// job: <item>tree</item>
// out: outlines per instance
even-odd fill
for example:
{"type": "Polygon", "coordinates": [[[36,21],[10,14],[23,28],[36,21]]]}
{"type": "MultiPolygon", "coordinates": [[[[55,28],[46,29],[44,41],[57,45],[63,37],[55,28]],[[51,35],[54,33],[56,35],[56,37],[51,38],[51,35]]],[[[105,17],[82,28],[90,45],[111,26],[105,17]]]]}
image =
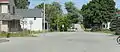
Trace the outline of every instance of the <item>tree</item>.
{"type": "MultiPolygon", "coordinates": [[[[50,22],[49,23],[49,24],[51,31],[57,30],[58,22],[57,20],[56,22],[57,18],[58,18],[62,16],[62,11],[61,6],[58,2],[54,2],[51,4],[45,4],[46,8],[45,12],[46,10],[45,14],[46,12],[46,21],[50,22]]],[[[44,9],[43,8],[44,5],[43,4],[45,3],[42,3],[38,5],[34,8],[44,9]]]]}
{"type": "Polygon", "coordinates": [[[99,29],[100,28],[101,30],[102,24],[102,23],[106,23],[111,21],[112,18],[114,18],[115,14],[114,15],[115,10],[115,2],[112,0],[94,0],[90,1],[87,5],[83,5],[82,9],[81,9],[83,17],[84,17],[83,20],[84,18],[84,22],[85,26],[89,26],[87,25],[92,26],[93,26],[97,25],[99,29]]]}
{"type": "Polygon", "coordinates": [[[111,28],[110,29],[111,31],[115,31],[117,26],[116,27],[117,23],[117,16],[116,18],[112,20],[110,26],[111,28]]]}
{"type": "Polygon", "coordinates": [[[79,22],[78,18],[80,14],[78,9],[74,6],[74,3],[70,2],[66,2],[65,5],[65,7],[68,13],[68,16],[71,21],[71,23],[78,23],[79,22]]]}
{"type": "Polygon", "coordinates": [[[117,20],[115,32],[115,35],[120,35],[120,17],[119,19],[120,16],[117,16],[117,20]]]}
{"type": "Polygon", "coordinates": [[[28,0],[14,0],[16,8],[21,9],[27,9],[30,3],[28,0]]]}
{"type": "Polygon", "coordinates": [[[68,29],[69,27],[70,29],[70,21],[68,17],[66,16],[68,15],[64,15],[64,17],[61,17],[56,20],[60,22],[58,23],[59,31],[67,31],[68,29]],[[64,28],[61,26],[64,25],[64,28]]]}

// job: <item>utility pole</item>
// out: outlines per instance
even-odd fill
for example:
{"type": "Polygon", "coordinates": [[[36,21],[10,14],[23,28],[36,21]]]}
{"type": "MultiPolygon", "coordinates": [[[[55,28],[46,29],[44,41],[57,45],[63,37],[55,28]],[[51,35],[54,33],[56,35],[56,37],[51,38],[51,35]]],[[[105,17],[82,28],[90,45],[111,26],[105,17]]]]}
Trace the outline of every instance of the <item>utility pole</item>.
{"type": "Polygon", "coordinates": [[[45,16],[46,18],[45,13],[45,9],[46,11],[45,6],[45,0],[44,1],[44,32],[45,30],[45,16]]]}
{"type": "MultiPolygon", "coordinates": [[[[57,31],[59,31],[59,26],[58,28],[59,24],[58,26],[59,22],[59,19],[57,14],[57,31]]],[[[59,0],[57,0],[55,1],[59,3],[59,0]]]]}

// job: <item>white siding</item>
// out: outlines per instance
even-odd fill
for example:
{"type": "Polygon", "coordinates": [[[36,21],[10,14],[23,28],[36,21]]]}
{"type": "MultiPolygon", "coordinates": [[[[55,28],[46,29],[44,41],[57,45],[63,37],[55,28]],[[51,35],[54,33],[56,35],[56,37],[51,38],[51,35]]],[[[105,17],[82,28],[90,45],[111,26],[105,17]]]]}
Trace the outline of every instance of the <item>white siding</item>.
{"type": "Polygon", "coordinates": [[[107,29],[110,29],[110,22],[109,23],[108,21],[107,26],[108,24],[107,29]]]}
{"type": "MultiPolygon", "coordinates": [[[[38,31],[38,30],[42,31],[42,18],[36,18],[36,20],[33,19],[35,18],[28,18],[26,19],[27,23],[24,27],[24,28],[29,29],[30,29],[30,25],[29,22],[30,20],[34,22],[33,23],[31,27],[31,30],[38,31]]],[[[23,27],[23,25],[21,24],[22,29],[23,27]]]]}
{"type": "Polygon", "coordinates": [[[8,13],[8,5],[1,5],[1,13],[8,13]]]}
{"type": "Polygon", "coordinates": [[[1,31],[8,32],[8,25],[6,23],[5,25],[1,25],[1,31]]]}
{"type": "Polygon", "coordinates": [[[8,32],[8,22],[6,21],[1,21],[2,25],[1,26],[1,31],[8,32]]]}

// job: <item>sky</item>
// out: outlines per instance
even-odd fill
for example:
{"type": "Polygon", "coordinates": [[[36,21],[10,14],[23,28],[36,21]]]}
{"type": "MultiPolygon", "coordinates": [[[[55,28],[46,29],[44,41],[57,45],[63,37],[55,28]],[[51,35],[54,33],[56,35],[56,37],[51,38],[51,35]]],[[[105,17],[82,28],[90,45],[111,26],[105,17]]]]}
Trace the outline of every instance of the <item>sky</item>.
{"type": "MultiPolygon", "coordinates": [[[[50,3],[54,1],[58,1],[62,6],[62,8],[64,12],[65,14],[66,12],[64,5],[65,2],[72,1],[78,9],[81,9],[82,5],[87,3],[91,0],[46,0],[46,3],[50,3]]],[[[33,8],[37,5],[43,2],[42,0],[29,0],[31,3],[29,7],[29,8],[33,8]]],[[[120,0],[115,0],[116,4],[116,8],[119,8],[120,10],[120,0]]]]}

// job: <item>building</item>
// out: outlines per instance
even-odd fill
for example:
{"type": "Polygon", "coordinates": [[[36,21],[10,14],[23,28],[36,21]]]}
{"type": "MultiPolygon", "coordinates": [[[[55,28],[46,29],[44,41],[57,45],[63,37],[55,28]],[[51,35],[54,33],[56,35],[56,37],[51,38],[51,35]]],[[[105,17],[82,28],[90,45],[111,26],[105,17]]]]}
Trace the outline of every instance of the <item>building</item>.
{"type": "MultiPolygon", "coordinates": [[[[5,32],[16,32],[24,30],[22,29],[34,30],[38,30],[42,31],[43,29],[43,23],[44,25],[43,18],[43,13],[41,9],[16,9],[14,2],[14,0],[0,0],[0,32],[4,31],[5,32]],[[28,20],[25,20],[26,19],[28,20]]],[[[48,28],[47,26],[46,30],[48,28]]]]}
{"type": "Polygon", "coordinates": [[[37,30],[42,31],[43,29],[43,23],[44,25],[43,18],[43,14],[42,10],[38,9],[16,9],[16,15],[19,15],[23,17],[25,19],[23,20],[27,22],[24,24],[22,22],[21,27],[23,28],[35,31],[39,31],[37,30]]]}
{"type": "Polygon", "coordinates": [[[120,10],[116,12],[117,16],[120,17],[120,10]]]}
{"type": "MultiPolygon", "coordinates": [[[[108,23],[103,23],[103,28],[106,29],[110,29],[111,28],[111,24],[113,23],[110,22],[106,22],[108,23]]],[[[119,18],[120,16],[120,10],[116,12],[116,16],[114,17],[119,18]]],[[[112,21],[113,21],[113,20],[112,19],[112,21]]]]}
{"type": "Polygon", "coordinates": [[[0,0],[0,32],[4,31],[5,32],[11,32],[20,31],[21,30],[20,21],[21,18],[23,18],[18,15],[14,15],[15,13],[15,9],[14,0],[0,0]]]}

